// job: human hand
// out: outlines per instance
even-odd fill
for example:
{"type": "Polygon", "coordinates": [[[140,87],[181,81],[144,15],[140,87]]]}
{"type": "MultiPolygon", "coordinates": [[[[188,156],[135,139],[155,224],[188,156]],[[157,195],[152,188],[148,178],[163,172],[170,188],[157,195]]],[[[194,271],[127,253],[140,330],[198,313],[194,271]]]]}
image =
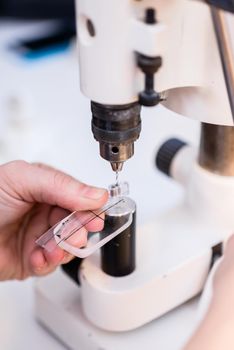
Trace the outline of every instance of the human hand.
{"type": "MultiPolygon", "coordinates": [[[[0,166],[0,210],[1,214],[0,221],[0,280],[17,279],[24,279],[32,275],[40,276],[45,275],[53,271],[59,264],[68,262],[73,258],[58,247],[52,252],[47,252],[41,248],[35,245],[35,240],[50,227],[63,218],[71,211],[80,210],[94,210],[103,206],[107,200],[108,196],[107,191],[86,185],[63,173],[48,166],[37,164],[32,164],[22,161],[14,161],[0,166]]],[[[90,231],[97,231],[103,228],[103,220],[96,219],[86,228],[90,231]]],[[[85,241],[85,238],[83,234],[84,241],[79,242],[80,248],[85,241]]]]}

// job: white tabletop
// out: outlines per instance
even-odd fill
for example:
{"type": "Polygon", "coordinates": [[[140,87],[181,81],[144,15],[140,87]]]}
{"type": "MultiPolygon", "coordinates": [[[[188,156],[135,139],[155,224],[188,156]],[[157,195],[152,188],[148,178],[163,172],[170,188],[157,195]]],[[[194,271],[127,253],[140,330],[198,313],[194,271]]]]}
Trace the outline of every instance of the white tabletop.
{"type": "MultiPolygon", "coordinates": [[[[41,28],[30,25],[10,25],[2,24],[0,28],[1,32],[0,43],[0,162],[19,158],[31,161],[42,161],[53,165],[70,173],[85,182],[106,187],[115,180],[109,164],[100,158],[98,152],[98,145],[93,138],[90,127],[90,111],[88,99],[82,96],[79,90],[77,56],[75,47],[64,53],[32,62],[24,61],[5,48],[18,37],[29,36],[41,28]]],[[[157,213],[173,205],[183,194],[182,189],[171,180],[160,174],[155,168],[153,160],[158,147],[164,140],[173,136],[177,136],[196,144],[198,140],[199,123],[176,115],[160,107],[159,108],[145,109],[142,114],[143,124],[143,130],[140,139],[136,144],[134,157],[125,166],[121,178],[130,182],[132,197],[136,199],[138,205],[139,223],[145,222],[157,213]]],[[[33,278],[24,282],[8,282],[0,283],[0,349],[7,350],[21,350],[30,349],[59,350],[65,349],[36,322],[34,317],[33,286],[33,278]]]]}

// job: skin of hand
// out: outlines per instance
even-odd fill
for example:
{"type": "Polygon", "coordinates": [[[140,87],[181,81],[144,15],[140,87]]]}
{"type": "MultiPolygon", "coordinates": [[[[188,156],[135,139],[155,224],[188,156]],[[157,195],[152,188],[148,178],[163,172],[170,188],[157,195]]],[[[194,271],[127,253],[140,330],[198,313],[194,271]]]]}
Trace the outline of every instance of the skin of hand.
{"type": "Polygon", "coordinates": [[[234,269],[234,235],[227,241],[223,259],[214,276],[213,287],[213,295],[207,314],[185,348],[184,350],[227,350],[234,350],[234,269]]]}
{"type": "MultiPolygon", "coordinates": [[[[14,161],[0,166],[0,211],[1,215],[0,222],[0,280],[5,280],[16,279],[21,280],[31,276],[43,276],[55,270],[58,265],[69,262],[72,258],[68,253],[66,253],[58,247],[51,252],[46,251],[35,244],[35,240],[39,237],[52,226],[71,212],[76,211],[94,210],[103,206],[106,202],[108,198],[108,194],[106,190],[86,185],[63,173],[48,166],[40,164],[30,164],[24,161],[14,161]]],[[[90,231],[97,231],[103,228],[103,220],[97,218],[85,228],[90,231]]],[[[76,243],[79,248],[85,244],[87,231],[83,229],[82,239],[76,243]]]]}

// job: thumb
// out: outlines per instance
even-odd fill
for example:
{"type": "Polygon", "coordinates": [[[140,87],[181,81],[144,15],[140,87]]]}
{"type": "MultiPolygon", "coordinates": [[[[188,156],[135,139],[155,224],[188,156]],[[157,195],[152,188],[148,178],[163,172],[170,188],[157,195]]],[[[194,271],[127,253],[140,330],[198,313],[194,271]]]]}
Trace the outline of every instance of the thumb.
{"type": "Polygon", "coordinates": [[[80,210],[97,209],[104,205],[107,200],[108,194],[106,190],[87,185],[60,171],[47,166],[32,164],[22,161],[14,161],[1,166],[1,172],[6,181],[8,194],[19,200],[30,203],[38,202],[58,206],[71,211],[80,210]]]}

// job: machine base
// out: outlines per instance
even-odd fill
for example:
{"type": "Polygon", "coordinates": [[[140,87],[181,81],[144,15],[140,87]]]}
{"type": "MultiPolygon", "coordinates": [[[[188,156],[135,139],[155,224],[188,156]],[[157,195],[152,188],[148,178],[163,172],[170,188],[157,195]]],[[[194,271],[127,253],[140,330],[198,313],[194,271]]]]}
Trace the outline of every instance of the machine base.
{"type": "Polygon", "coordinates": [[[156,223],[153,224],[154,230],[150,230],[148,226],[138,232],[138,244],[141,248],[138,252],[138,260],[139,266],[136,278],[139,288],[135,288],[131,279],[125,278],[115,281],[122,290],[120,294],[111,292],[101,277],[102,272],[97,264],[91,264],[93,260],[88,259],[81,271],[82,288],[78,287],[75,283],[60,270],[56,271],[53,275],[36,280],[36,318],[58,338],[71,349],[94,350],[128,350],[132,348],[139,350],[146,346],[148,350],[154,349],[173,350],[180,350],[197,325],[197,300],[193,300],[163,316],[159,315],[164,313],[198,294],[201,290],[204,284],[208,273],[212,255],[212,247],[217,241],[219,235],[210,229],[201,229],[199,223],[195,228],[195,223],[190,221],[185,210],[181,207],[161,218],[161,223],[166,221],[170,226],[162,230],[162,226],[158,224],[161,229],[155,231],[156,223]],[[133,323],[139,324],[142,320],[142,326],[130,331],[113,332],[100,329],[90,322],[84,314],[84,303],[85,291],[87,291],[86,300],[90,300],[91,307],[88,314],[93,307],[93,317],[99,316],[100,321],[109,319],[109,323],[113,325],[117,319],[123,330],[133,323]],[[93,298],[85,285],[91,279],[91,271],[93,271],[93,287],[95,291],[93,298]],[[161,317],[149,323],[145,322],[149,315],[149,303],[155,317],[161,317]],[[95,306],[95,300],[103,305],[103,310],[100,310],[100,304],[95,306]],[[125,309],[131,310],[129,319],[126,315],[125,309]],[[114,313],[112,309],[117,304],[119,311],[114,313]],[[131,292],[126,293],[128,285],[133,287],[131,292]],[[151,260],[147,260],[140,256],[140,252],[151,260]],[[147,274],[147,266],[150,267],[151,275],[147,274]],[[143,277],[152,283],[143,283],[143,277]],[[128,298],[121,299],[121,295],[127,295],[128,298]],[[119,320],[118,313],[125,316],[119,320]],[[102,294],[106,299],[106,303],[102,301],[102,294]],[[103,287],[98,295],[99,285],[103,287]],[[154,231],[154,236],[147,237],[147,233],[152,235],[154,231]],[[172,226],[177,233],[173,235],[172,226]],[[177,225],[186,221],[186,225],[177,225]],[[88,269],[92,265],[95,271],[88,269]],[[174,265],[174,270],[168,267],[174,265]],[[159,236],[164,241],[158,240],[159,236]],[[160,250],[165,252],[160,255],[160,250]],[[164,274],[158,270],[164,270],[164,274]],[[149,301],[149,292],[151,296],[149,301]]]}
{"type": "MultiPolygon", "coordinates": [[[[97,253],[84,260],[80,273],[81,289],[59,271],[52,276],[39,280],[36,287],[36,309],[38,319],[59,338],[72,349],[123,350],[131,348],[140,349],[147,346],[147,350],[154,349],[173,350],[180,349],[198,322],[196,318],[196,304],[187,303],[178,309],[174,309],[200,293],[204,286],[211,266],[213,249],[218,244],[223,243],[233,231],[234,221],[233,213],[234,201],[234,179],[216,175],[205,171],[194,163],[192,174],[188,179],[186,196],[184,202],[159,216],[156,220],[139,229],[137,233],[136,270],[128,276],[117,278],[104,274],[100,267],[100,257],[97,253]]],[[[175,172],[179,178],[179,172],[175,172]]]]}
{"type": "Polygon", "coordinates": [[[53,275],[38,280],[36,286],[36,315],[38,320],[63,343],[70,349],[75,350],[128,350],[130,349],[141,350],[146,347],[149,350],[161,349],[166,350],[180,350],[190,335],[196,325],[196,315],[198,300],[194,299],[157,320],[153,321],[142,327],[130,332],[107,332],[99,329],[92,325],[85,317],[82,310],[80,298],[80,290],[75,283],[68,278],[62,271],[57,271],[53,275]]]}
{"type": "Polygon", "coordinates": [[[80,271],[82,310],[88,320],[99,328],[109,331],[122,332],[134,330],[158,318],[199,294],[203,288],[210,270],[212,260],[213,248],[223,242],[224,238],[231,231],[224,228],[215,227],[212,222],[206,222],[195,217],[185,206],[181,205],[164,214],[156,220],[140,228],[136,235],[137,246],[136,255],[136,270],[128,276],[117,278],[108,275],[103,272],[100,265],[100,256],[97,252],[83,261],[80,271]]]}

